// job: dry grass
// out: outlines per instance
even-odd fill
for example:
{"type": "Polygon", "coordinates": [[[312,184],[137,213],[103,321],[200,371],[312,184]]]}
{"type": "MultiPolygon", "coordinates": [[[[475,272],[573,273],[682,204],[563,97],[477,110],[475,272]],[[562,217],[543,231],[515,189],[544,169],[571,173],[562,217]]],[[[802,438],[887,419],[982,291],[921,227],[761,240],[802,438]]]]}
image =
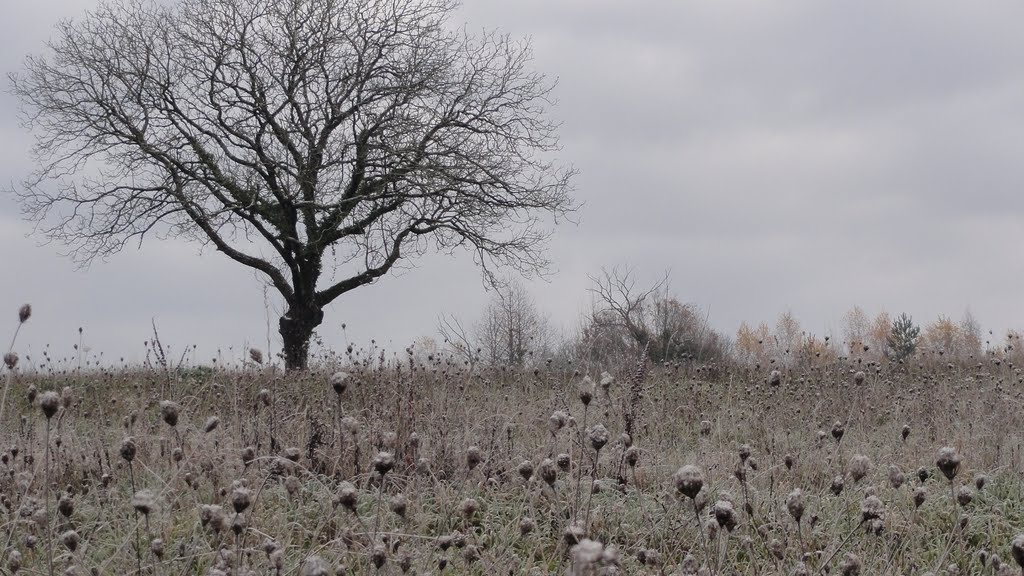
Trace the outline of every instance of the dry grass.
{"type": "Polygon", "coordinates": [[[943,366],[892,369],[837,363],[780,373],[777,387],[769,373],[675,367],[627,369],[605,387],[564,369],[474,370],[440,358],[422,363],[353,362],[343,379],[322,372],[290,377],[268,371],[108,372],[12,376],[3,424],[1,572],[24,574],[303,574],[367,573],[586,574],[831,574],[1018,573],[1010,543],[1024,525],[1021,461],[1022,402],[1017,370],[1006,363],[967,368],[943,366]],[[953,447],[962,460],[950,482],[937,466],[940,447],[953,447]],[[694,500],[686,496],[694,487],[673,474],[683,465],[697,466],[700,491],[694,500]],[[40,406],[45,390],[60,394],[57,410],[48,420],[40,406]],[[629,421],[633,438],[621,436],[629,421]]]}

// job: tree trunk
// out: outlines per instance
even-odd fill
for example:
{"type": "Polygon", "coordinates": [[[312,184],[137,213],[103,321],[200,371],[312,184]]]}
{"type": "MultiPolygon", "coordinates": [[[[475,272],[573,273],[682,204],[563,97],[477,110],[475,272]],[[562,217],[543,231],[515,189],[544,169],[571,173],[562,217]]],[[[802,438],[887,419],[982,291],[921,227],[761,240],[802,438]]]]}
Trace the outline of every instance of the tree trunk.
{"type": "Polygon", "coordinates": [[[304,370],[308,367],[309,341],[314,329],[322,323],[324,315],[323,311],[316,307],[292,305],[280,320],[279,329],[283,342],[283,349],[286,371],[304,370]]]}

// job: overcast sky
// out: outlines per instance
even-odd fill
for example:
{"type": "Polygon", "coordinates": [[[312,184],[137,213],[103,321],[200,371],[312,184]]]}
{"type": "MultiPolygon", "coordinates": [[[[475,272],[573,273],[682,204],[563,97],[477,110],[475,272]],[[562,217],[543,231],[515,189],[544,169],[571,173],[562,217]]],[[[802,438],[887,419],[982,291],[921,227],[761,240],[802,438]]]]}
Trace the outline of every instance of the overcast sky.
{"type": "MultiPolygon", "coordinates": [[[[791,310],[811,333],[840,334],[843,313],[857,303],[870,313],[906,311],[923,324],[943,313],[958,319],[968,306],[986,329],[1024,328],[1024,226],[1024,34],[1024,4],[1013,2],[700,1],[654,0],[467,0],[459,16],[473,28],[496,28],[533,39],[536,69],[558,79],[556,117],[562,120],[563,159],[578,167],[577,198],[586,203],[578,224],[559,227],[550,247],[556,274],[529,287],[554,324],[570,329],[588,304],[587,277],[604,266],[630,265],[648,282],[670,268],[673,289],[680,298],[709,308],[712,325],[731,335],[743,319],[754,324],[791,310]]],[[[31,301],[36,313],[19,337],[20,352],[37,352],[48,342],[59,357],[70,350],[83,326],[85,344],[109,358],[141,359],[154,319],[164,341],[176,348],[197,343],[202,361],[219,348],[267,347],[267,311],[261,282],[250,272],[214,252],[183,243],[150,241],[82,271],[60,255],[60,246],[39,246],[10,196],[0,194],[0,310],[8,309],[6,327],[13,332],[18,305],[31,301]]],[[[448,312],[472,321],[488,299],[469,255],[424,258],[417,267],[342,297],[332,305],[319,332],[327,343],[341,347],[345,322],[348,339],[405,345],[418,336],[434,333],[438,315],[448,312]]],[[[96,5],[94,0],[49,0],[6,4],[0,26],[0,68],[16,71],[25,55],[40,51],[55,22],[96,5]]],[[[27,171],[29,138],[17,122],[15,101],[6,93],[0,95],[0,182],[15,183],[27,171]]],[[[279,303],[270,298],[271,332],[275,336],[279,303]]]]}

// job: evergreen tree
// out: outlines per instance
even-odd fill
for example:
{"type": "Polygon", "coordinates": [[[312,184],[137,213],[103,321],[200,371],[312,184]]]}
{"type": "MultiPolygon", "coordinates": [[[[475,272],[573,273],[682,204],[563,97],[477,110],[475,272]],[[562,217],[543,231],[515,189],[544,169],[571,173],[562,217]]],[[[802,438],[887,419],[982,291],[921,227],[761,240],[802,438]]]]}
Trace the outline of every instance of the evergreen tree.
{"type": "Polygon", "coordinates": [[[920,333],[920,328],[913,323],[912,318],[904,313],[893,321],[890,333],[888,339],[888,352],[891,359],[895,361],[901,361],[913,355],[916,350],[918,340],[920,333]]]}

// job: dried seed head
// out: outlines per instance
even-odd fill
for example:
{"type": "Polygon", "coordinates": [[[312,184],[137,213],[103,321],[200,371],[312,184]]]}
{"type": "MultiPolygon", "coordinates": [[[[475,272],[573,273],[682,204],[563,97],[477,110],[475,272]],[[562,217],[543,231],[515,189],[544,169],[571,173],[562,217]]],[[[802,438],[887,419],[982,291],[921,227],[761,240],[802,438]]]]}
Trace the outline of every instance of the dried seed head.
{"type": "Polygon", "coordinates": [[[599,451],[606,445],[609,440],[609,432],[603,425],[597,424],[590,428],[587,433],[587,437],[592,447],[595,451],[599,451]]]}
{"type": "Polygon", "coordinates": [[[399,493],[392,497],[389,502],[389,506],[392,512],[400,517],[404,518],[407,512],[408,504],[408,500],[403,494],[399,493]]]}
{"type": "Polygon", "coordinates": [[[737,520],[735,511],[731,502],[720,499],[714,505],[712,510],[715,520],[719,526],[724,528],[731,533],[737,525],[737,520]]]}
{"type": "Polygon", "coordinates": [[[929,479],[930,474],[926,468],[920,467],[917,472],[917,476],[920,482],[924,483],[929,479]]]}
{"type": "Polygon", "coordinates": [[[466,450],[465,460],[468,468],[471,470],[475,469],[477,465],[479,465],[482,460],[482,454],[480,448],[476,446],[471,446],[466,450]]]}
{"type": "Polygon", "coordinates": [[[372,463],[373,468],[380,476],[384,476],[393,469],[395,462],[393,454],[389,452],[383,451],[376,455],[372,463]]]}
{"type": "Polygon", "coordinates": [[[70,495],[65,495],[60,496],[58,503],[58,510],[63,517],[69,517],[73,514],[74,510],[74,502],[70,495]]]}
{"type": "Polygon", "coordinates": [[[125,436],[122,440],[119,450],[120,455],[126,462],[132,462],[137,454],[137,447],[135,439],[131,436],[125,436]]]}
{"type": "Polygon", "coordinates": [[[585,406],[589,406],[593,398],[595,387],[589,376],[583,378],[578,390],[578,395],[581,402],[585,406]]]}
{"type": "Polygon", "coordinates": [[[13,574],[17,574],[22,566],[22,554],[17,550],[10,550],[7,555],[7,566],[9,571],[13,574]]]}
{"type": "Polygon", "coordinates": [[[474,498],[466,498],[460,503],[458,508],[461,515],[468,520],[469,519],[473,518],[479,509],[479,504],[474,498]]]}
{"type": "Polygon", "coordinates": [[[548,428],[551,433],[554,434],[564,428],[567,422],[568,416],[564,411],[559,410],[552,413],[548,420],[548,428]]]}
{"type": "Polygon", "coordinates": [[[805,509],[805,504],[803,492],[799,488],[795,488],[787,497],[786,504],[788,512],[795,521],[799,524],[804,513],[805,509]]]}
{"type": "Polygon", "coordinates": [[[12,351],[5,354],[3,358],[4,363],[9,370],[14,370],[17,365],[19,358],[16,353],[12,351]]]}
{"type": "Polygon", "coordinates": [[[349,434],[353,436],[359,433],[360,429],[360,424],[357,418],[351,416],[347,416],[341,419],[341,426],[344,431],[349,434]]]}
{"type": "Polygon", "coordinates": [[[76,530],[68,530],[61,535],[61,539],[64,545],[72,552],[76,551],[80,542],[80,537],[76,530]]]}
{"type": "Polygon", "coordinates": [[[913,500],[915,508],[919,508],[926,501],[927,493],[926,489],[922,485],[914,489],[913,496],[913,500]]]}
{"type": "Polygon", "coordinates": [[[555,465],[552,460],[545,458],[537,468],[537,474],[548,486],[553,486],[557,478],[557,470],[555,465]]]}
{"type": "Polygon", "coordinates": [[[936,465],[946,478],[951,481],[955,478],[959,471],[961,459],[956,450],[951,447],[944,447],[940,449],[936,462],[936,465]]]}
{"type": "Polygon", "coordinates": [[[153,492],[147,489],[144,489],[137,492],[132,499],[132,506],[137,512],[147,516],[155,509],[156,503],[156,498],[153,492]]]}
{"type": "Polygon", "coordinates": [[[837,443],[841,441],[845,433],[845,429],[843,423],[840,421],[836,421],[833,425],[831,433],[833,438],[835,439],[837,443]]]}
{"type": "Polygon", "coordinates": [[[381,569],[385,563],[387,558],[387,549],[381,544],[376,544],[371,553],[371,562],[377,570],[381,569]]]}
{"type": "Polygon", "coordinates": [[[854,375],[853,380],[855,385],[860,385],[864,383],[866,375],[863,371],[857,371],[854,375]]]}
{"type": "Polygon", "coordinates": [[[269,389],[263,388],[258,392],[257,397],[258,401],[265,407],[269,407],[271,403],[271,394],[269,389]]]}
{"type": "Polygon", "coordinates": [[[64,386],[61,392],[61,400],[62,406],[66,409],[72,408],[75,402],[75,397],[74,390],[69,386],[64,386]]]}
{"type": "MultiPolygon", "coordinates": [[[[1019,534],[1011,541],[1011,554],[1015,561],[1022,569],[1024,572],[1024,534],[1019,534]]],[[[996,557],[993,557],[993,564],[995,561],[996,557]]]]}
{"type": "Polygon", "coordinates": [[[851,459],[849,467],[849,472],[855,483],[858,483],[869,474],[872,466],[870,459],[864,455],[858,454],[851,459]]]}
{"type": "Polygon", "coordinates": [[[890,465],[889,469],[889,473],[888,477],[890,485],[897,490],[904,484],[905,480],[905,476],[899,469],[896,465],[890,465]]]}
{"type": "Polygon", "coordinates": [[[56,413],[60,406],[60,399],[56,392],[48,391],[42,394],[39,399],[40,407],[45,417],[48,419],[52,418],[56,413]]]}
{"type": "Polygon", "coordinates": [[[533,519],[527,516],[522,518],[519,523],[519,527],[521,535],[525,535],[535,531],[536,525],[533,519]]]}
{"type": "Polygon", "coordinates": [[[571,465],[571,458],[569,454],[565,453],[561,453],[556,456],[556,463],[559,469],[565,472],[569,472],[571,465]]]}
{"type": "Polygon", "coordinates": [[[870,495],[863,500],[861,505],[862,521],[867,522],[873,520],[883,520],[885,515],[885,507],[881,500],[876,496],[870,495]]]}
{"type": "Polygon", "coordinates": [[[968,486],[964,485],[959,487],[956,496],[957,501],[961,507],[965,507],[969,505],[973,500],[974,495],[972,490],[968,486]]]}
{"type": "Polygon", "coordinates": [[[252,495],[251,491],[243,486],[236,486],[231,493],[231,505],[237,515],[243,512],[250,506],[252,495]]]}
{"type": "Polygon", "coordinates": [[[27,303],[22,305],[19,309],[19,323],[23,323],[27,321],[31,316],[32,312],[32,308],[30,304],[27,303]]]}
{"type": "Polygon", "coordinates": [[[200,508],[200,521],[202,526],[211,528],[215,532],[222,532],[225,526],[223,510],[221,506],[217,505],[202,505],[200,508]]]}
{"type": "Polygon", "coordinates": [[[159,402],[161,417],[166,424],[172,427],[177,425],[179,417],[180,407],[177,403],[167,400],[159,402]]]}
{"type": "Polygon", "coordinates": [[[624,459],[627,465],[634,469],[637,464],[640,456],[640,450],[635,446],[631,446],[624,452],[624,459]]]}
{"type": "Polygon", "coordinates": [[[263,355],[262,351],[256,348],[250,348],[249,352],[249,356],[251,360],[257,364],[263,365],[263,355]]]}
{"type": "Polygon", "coordinates": [[[984,475],[978,475],[975,479],[975,486],[979,491],[983,490],[986,485],[987,481],[987,477],[984,475]]]}
{"type": "Polygon", "coordinates": [[[38,390],[35,384],[30,384],[27,390],[27,399],[30,404],[35,402],[36,398],[38,394],[38,390]]]}
{"type": "Polygon", "coordinates": [[[909,425],[904,425],[902,428],[901,433],[901,437],[903,441],[907,440],[911,432],[911,429],[909,425]]]}
{"type": "Polygon", "coordinates": [[[343,481],[339,484],[334,501],[347,509],[354,512],[356,510],[358,495],[357,491],[354,485],[347,481],[343,481]]]}
{"type": "Polygon", "coordinates": [[[595,572],[602,557],[603,553],[603,545],[598,542],[584,538],[570,549],[570,553],[572,564],[572,573],[577,573],[581,574],[595,572]]]}
{"type": "Polygon", "coordinates": [[[294,497],[299,493],[302,487],[302,484],[298,477],[292,475],[288,475],[285,479],[284,485],[289,496],[294,497]]]}
{"type": "Polygon", "coordinates": [[[845,483],[842,475],[836,475],[833,479],[830,487],[830,491],[836,496],[839,496],[842,492],[844,488],[845,483]]]}
{"type": "Polygon", "coordinates": [[[165,549],[164,542],[161,538],[156,538],[151,541],[151,552],[158,560],[162,560],[165,554],[165,549]]]}
{"type": "Polygon", "coordinates": [[[330,576],[330,571],[328,563],[324,559],[316,555],[314,555],[307,558],[302,567],[301,576],[330,576]]]}
{"type": "Polygon", "coordinates": [[[209,433],[216,429],[219,425],[220,421],[219,417],[215,416],[210,416],[206,421],[204,428],[204,433],[209,433]]]}
{"type": "Polygon", "coordinates": [[[700,436],[709,436],[712,431],[712,425],[711,421],[707,420],[702,420],[700,424],[700,436]]]}
{"type": "Polygon", "coordinates": [[[329,382],[334,391],[338,395],[344,393],[347,387],[349,375],[345,372],[339,371],[331,375],[329,382]]]}
{"type": "Polygon", "coordinates": [[[574,546],[580,542],[585,536],[585,531],[582,526],[576,523],[573,523],[566,528],[563,532],[563,540],[567,546],[574,546]]]}
{"type": "Polygon", "coordinates": [[[840,571],[843,576],[855,576],[859,575],[862,567],[861,561],[857,555],[853,553],[847,553],[840,565],[840,571]]]}
{"type": "Polygon", "coordinates": [[[517,468],[517,472],[523,480],[527,481],[533,476],[534,468],[532,462],[528,460],[525,460],[519,464],[517,468]]]}
{"type": "Polygon", "coordinates": [[[247,446],[241,450],[241,458],[245,466],[250,465],[256,458],[256,453],[255,448],[251,446],[247,446]]]}
{"type": "Polygon", "coordinates": [[[738,449],[738,453],[741,461],[745,463],[751,456],[751,447],[747,444],[741,444],[738,449]]]}
{"type": "Polygon", "coordinates": [[[678,469],[672,478],[677,491],[692,500],[695,499],[702,489],[704,482],[703,474],[699,468],[693,465],[685,465],[678,469]]]}

